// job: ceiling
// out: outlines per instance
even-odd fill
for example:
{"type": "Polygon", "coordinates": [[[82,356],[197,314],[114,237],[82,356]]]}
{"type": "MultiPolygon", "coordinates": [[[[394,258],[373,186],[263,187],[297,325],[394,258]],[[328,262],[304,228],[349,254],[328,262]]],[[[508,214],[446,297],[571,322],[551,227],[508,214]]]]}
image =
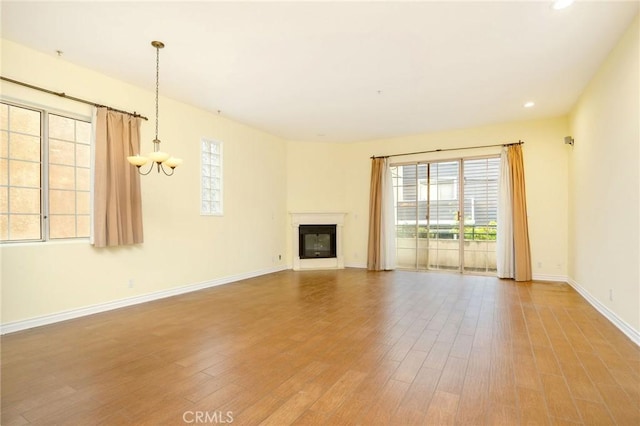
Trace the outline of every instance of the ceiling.
{"type": "Polygon", "coordinates": [[[638,12],[638,1],[579,1],[565,10],[552,10],[550,1],[470,2],[202,2],[57,2],[1,1],[2,37],[53,55],[57,49],[64,52],[63,59],[153,91],[155,82],[155,51],[149,42],[161,39],[167,46],[160,53],[160,94],[209,110],[290,140],[350,142],[478,126],[488,124],[556,116],[567,114],[590,79],[638,12]],[[525,101],[535,101],[535,108],[523,108],[525,101]]]}

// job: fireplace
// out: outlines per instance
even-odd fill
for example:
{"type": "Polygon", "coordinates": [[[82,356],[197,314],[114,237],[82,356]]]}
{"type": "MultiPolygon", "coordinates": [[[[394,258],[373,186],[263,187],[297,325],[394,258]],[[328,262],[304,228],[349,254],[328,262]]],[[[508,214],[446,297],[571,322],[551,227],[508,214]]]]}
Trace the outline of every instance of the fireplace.
{"type": "Polygon", "coordinates": [[[291,212],[292,238],[292,266],[294,270],[323,269],[344,269],[344,257],[342,237],[344,221],[346,213],[338,212],[291,212]]]}
{"type": "Polygon", "coordinates": [[[299,225],[299,259],[324,258],[336,258],[336,225],[299,225]]]}

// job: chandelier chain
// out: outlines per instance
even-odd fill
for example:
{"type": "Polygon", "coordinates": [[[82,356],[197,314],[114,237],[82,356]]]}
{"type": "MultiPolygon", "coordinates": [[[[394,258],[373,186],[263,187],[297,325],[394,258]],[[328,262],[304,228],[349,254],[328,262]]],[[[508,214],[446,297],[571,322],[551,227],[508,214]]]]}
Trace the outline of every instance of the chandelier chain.
{"type": "Polygon", "coordinates": [[[155,125],[155,139],[158,140],[158,134],[159,100],[158,102],[159,94],[159,47],[156,47],[156,83],[155,112],[156,116],[155,125]]]}

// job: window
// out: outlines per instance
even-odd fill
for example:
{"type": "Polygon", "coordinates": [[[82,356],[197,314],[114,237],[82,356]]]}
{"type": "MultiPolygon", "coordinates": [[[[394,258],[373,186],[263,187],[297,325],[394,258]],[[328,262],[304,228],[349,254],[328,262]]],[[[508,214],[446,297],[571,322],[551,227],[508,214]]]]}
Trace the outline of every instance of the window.
{"type": "Polygon", "coordinates": [[[0,106],[0,241],[28,241],[88,237],[90,233],[90,156],[91,122],[2,102],[0,106]]]}
{"type": "Polygon", "coordinates": [[[201,215],[223,215],[222,181],[222,143],[217,141],[210,140],[202,138],[201,143],[201,215]]]}

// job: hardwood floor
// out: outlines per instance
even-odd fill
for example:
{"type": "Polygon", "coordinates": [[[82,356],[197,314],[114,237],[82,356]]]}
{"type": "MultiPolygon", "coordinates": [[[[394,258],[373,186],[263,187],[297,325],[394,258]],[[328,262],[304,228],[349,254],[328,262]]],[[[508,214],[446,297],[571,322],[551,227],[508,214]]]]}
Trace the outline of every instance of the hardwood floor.
{"type": "Polygon", "coordinates": [[[57,324],[2,336],[2,425],[39,424],[101,425],[234,423],[240,425],[288,425],[531,424],[640,425],[640,350],[566,284],[518,283],[486,277],[396,271],[380,273],[349,269],[338,271],[283,272],[57,324]]]}

